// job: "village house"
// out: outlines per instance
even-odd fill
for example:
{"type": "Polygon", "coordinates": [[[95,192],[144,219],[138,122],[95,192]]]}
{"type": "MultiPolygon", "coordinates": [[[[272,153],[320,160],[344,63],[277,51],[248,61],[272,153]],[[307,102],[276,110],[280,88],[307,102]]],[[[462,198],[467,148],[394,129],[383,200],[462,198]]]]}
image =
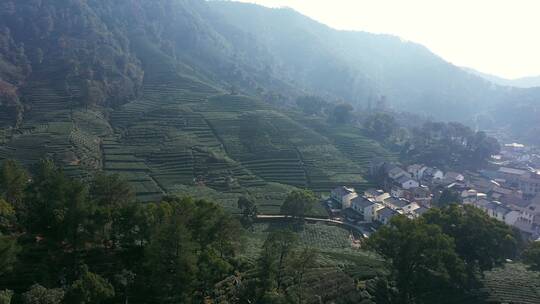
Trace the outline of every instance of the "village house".
{"type": "Polygon", "coordinates": [[[372,199],[368,198],[364,196],[358,196],[351,201],[351,208],[363,216],[366,222],[371,222],[375,219],[378,210],[379,210],[385,207],[381,204],[376,202],[372,199]]]}
{"type": "Polygon", "coordinates": [[[518,186],[524,195],[530,198],[540,194],[540,174],[537,172],[534,173],[529,175],[525,175],[521,176],[518,180],[518,186]]]}
{"type": "Polygon", "coordinates": [[[421,208],[421,207],[418,203],[414,202],[411,203],[407,205],[402,208],[401,209],[405,215],[409,218],[413,219],[419,217],[420,215],[415,212],[421,208]]]}
{"type": "Polygon", "coordinates": [[[376,220],[385,225],[388,224],[391,219],[395,216],[399,215],[400,213],[397,211],[393,209],[386,207],[385,207],[381,209],[376,213],[376,220]]]}
{"type": "Polygon", "coordinates": [[[439,182],[444,178],[444,174],[441,170],[434,168],[428,167],[424,167],[426,168],[422,169],[421,178],[422,181],[427,184],[431,184],[439,182]]]}
{"type": "Polygon", "coordinates": [[[414,164],[407,167],[407,171],[413,178],[417,180],[421,180],[423,171],[421,170],[426,168],[428,168],[423,165],[418,164],[414,164]]]}
{"type": "Polygon", "coordinates": [[[383,201],[383,203],[385,206],[395,210],[401,209],[406,206],[410,204],[411,202],[405,199],[401,198],[393,197],[389,197],[383,201]]]}
{"type": "Polygon", "coordinates": [[[396,185],[401,188],[407,190],[413,188],[419,187],[420,183],[415,180],[409,176],[407,175],[403,175],[396,179],[395,180],[396,185]]]}
{"type": "Polygon", "coordinates": [[[342,205],[342,209],[345,209],[351,207],[351,200],[358,196],[354,188],[343,186],[335,188],[331,192],[331,199],[342,205]]]}
{"type": "Polygon", "coordinates": [[[432,194],[430,190],[427,186],[420,186],[418,187],[413,188],[406,190],[408,191],[404,191],[402,197],[410,201],[414,201],[422,204],[426,206],[430,206],[432,199],[432,194]]]}
{"type": "Polygon", "coordinates": [[[503,179],[507,185],[514,186],[519,186],[519,182],[521,178],[522,178],[530,176],[530,172],[526,170],[506,167],[500,167],[497,172],[497,174],[498,178],[503,179]]]}
{"type": "Polygon", "coordinates": [[[389,193],[382,191],[384,190],[369,189],[364,192],[364,196],[378,203],[382,203],[383,201],[391,196],[389,193]]]}
{"type": "Polygon", "coordinates": [[[388,171],[387,176],[392,180],[396,180],[401,177],[405,176],[410,178],[409,174],[401,168],[397,166],[395,166],[395,167],[388,171]]]}

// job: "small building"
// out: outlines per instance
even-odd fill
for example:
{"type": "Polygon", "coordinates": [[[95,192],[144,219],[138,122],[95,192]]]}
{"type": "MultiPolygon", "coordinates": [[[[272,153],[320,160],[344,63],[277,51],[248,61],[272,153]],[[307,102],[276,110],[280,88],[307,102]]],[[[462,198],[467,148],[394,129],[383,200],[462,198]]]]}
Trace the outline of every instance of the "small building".
{"type": "Polygon", "coordinates": [[[528,170],[520,169],[505,167],[500,167],[497,172],[498,178],[503,179],[507,182],[506,183],[512,186],[518,186],[520,182],[520,179],[529,177],[530,176],[530,172],[528,170]]]}
{"type": "Polygon", "coordinates": [[[397,167],[395,167],[388,171],[388,177],[393,180],[396,180],[401,177],[404,176],[410,177],[408,173],[401,168],[396,166],[397,167]]]}
{"type": "Polygon", "coordinates": [[[378,203],[371,199],[363,196],[355,197],[351,202],[351,208],[363,216],[365,221],[372,222],[375,218],[378,210],[379,210],[385,207],[382,204],[378,203]]]}
{"type": "Polygon", "coordinates": [[[415,201],[425,205],[430,205],[432,200],[432,194],[430,190],[427,186],[421,186],[413,188],[406,190],[404,190],[403,193],[402,197],[410,201],[415,201]]]}
{"type": "Polygon", "coordinates": [[[521,191],[522,191],[523,195],[530,197],[533,197],[539,194],[540,194],[540,174],[536,173],[533,174],[520,176],[518,180],[518,186],[521,191]]]}
{"type": "Polygon", "coordinates": [[[335,188],[331,192],[331,199],[342,205],[342,209],[345,209],[351,207],[351,200],[358,196],[354,188],[343,186],[335,188]]]}
{"type": "Polygon", "coordinates": [[[444,172],[440,170],[435,168],[427,167],[423,169],[422,174],[422,180],[423,180],[428,183],[435,183],[441,181],[444,177],[444,172]]]}
{"type": "Polygon", "coordinates": [[[419,187],[419,183],[415,180],[409,176],[405,175],[403,175],[396,179],[395,181],[400,188],[407,190],[413,188],[419,187]]]}
{"type": "Polygon", "coordinates": [[[400,213],[397,211],[387,207],[385,207],[381,209],[376,213],[376,220],[383,224],[388,224],[391,219],[395,216],[399,215],[400,213]]]}
{"type": "Polygon", "coordinates": [[[407,200],[402,198],[390,197],[390,198],[385,199],[383,203],[385,206],[395,210],[401,209],[406,206],[410,204],[411,202],[407,200]]]}
{"type": "Polygon", "coordinates": [[[407,167],[407,171],[411,176],[417,180],[421,180],[423,171],[421,170],[426,167],[423,165],[418,164],[414,164],[407,167]]]}

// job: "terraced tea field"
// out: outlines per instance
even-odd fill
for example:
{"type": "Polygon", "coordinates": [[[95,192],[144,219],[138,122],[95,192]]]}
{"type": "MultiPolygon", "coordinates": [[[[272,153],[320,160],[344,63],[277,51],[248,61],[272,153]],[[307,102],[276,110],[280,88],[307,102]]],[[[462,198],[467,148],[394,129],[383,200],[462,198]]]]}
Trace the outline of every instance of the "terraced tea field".
{"type": "MultiPolygon", "coordinates": [[[[298,238],[300,247],[308,247],[318,252],[318,257],[314,266],[308,269],[304,276],[303,285],[306,290],[306,303],[327,303],[339,298],[349,298],[354,301],[361,302],[360,287],[366,280],[370,280],[385,272],[382,261],[366,252],[352,247],[350,232],[342,228],[320,224],[305,224],[302,229],[297,229],[295,233],[298,238]]],[[[270,232],[289,227],[286,222],[272,224],[262,223],[255,224],[253,231],[247,235],[247,243],[243,254],[249,263],[255,263],[264,242],[270,232]]],[[[228,286],[226,280],[218,288],[221,292],[215,297],[222,301],[227,300],[229,296],[234,294],[234,287],[228,286]]],[[[240,276],[244,284],[255,278],[258,274],[254,265],[253,268],[240,276]]],[[[290,284],[289,279],[285,278],[286,284],[290,284]]],[[[292,284],[289,288],[296,288],[292,284]]]]}
{"type": "MultiPolygon", "coordinates": [[[[46,157],[56,159],[71,175],[84,177],[98,170],[119,174],[125,177],[133,187],[139,201],[153,201],[168,193],[186,193],[214,198],[233,212],[237,212],[235,205],[238,196],[248,194],[256,198],[261,213],[278,214],[285,194],[295,188],[308,188],[320,193],[327,192],[338,185],[350,185],[362,190],[370,185],[364,178],[367,163],[374,156],[387,156],[387,152],[375,143],[360,136],[354,137],[355,131],[341,130],[335,134],[325,133],[300,120],[282,113],[263,101],[246,96],[227,94],[216,86],[179,72],[182,68],[171,64],[170,60],[152,46],[141,40],[140,55],[145,67],[145,76],[141,93],[137,98],[111,109],[97,106],[82,107],[80,84],[58,82],[55,78],[31,81],[24,91],[27,109],[20,129],[8,133],[4,128],[0,135],[0,159],[15,158],[28,165],[46,157]]],[[[48,74],[52,71],[36,71],[37,75],[48,74]]]]}
{"type": "Polygon", "coordinates": [[[540,303],[540,275],[536,272],[528,271],[524,265],[520,264],[509,263],[504,266],[485,273],[485,278],[482,280],[485,285],[485,290],[488,294],[488,303],[494,303],[530,304],[535,304],[540,303]]]}

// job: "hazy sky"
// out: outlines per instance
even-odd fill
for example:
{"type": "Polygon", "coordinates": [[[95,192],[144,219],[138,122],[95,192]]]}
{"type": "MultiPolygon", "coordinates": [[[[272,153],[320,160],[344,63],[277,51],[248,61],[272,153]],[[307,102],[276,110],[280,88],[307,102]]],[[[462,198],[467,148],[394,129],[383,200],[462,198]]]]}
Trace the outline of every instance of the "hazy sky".
{"type": "Polygon", "coordinates": [[[423,44],[439,55],[456,65],[471,67],[480,71],[508,78],[514,78],[526,76],[540,75],[540,0],[239,0],[245,2],[253,2],[272,7],[287,6],[330,26],[339,29],[360,30],[379,33],[389,33],[423,44]]]}

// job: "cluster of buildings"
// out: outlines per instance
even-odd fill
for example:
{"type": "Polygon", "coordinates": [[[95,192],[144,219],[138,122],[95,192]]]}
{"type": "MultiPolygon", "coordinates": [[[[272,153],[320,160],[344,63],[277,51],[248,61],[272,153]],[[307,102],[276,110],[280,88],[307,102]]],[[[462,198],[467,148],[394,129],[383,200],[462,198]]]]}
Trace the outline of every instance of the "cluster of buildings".
{"type": "Polygon", "coordinates": [[[483,170],[472,176],[469,184],[469,188],[462,191],[460,196],[463,204],[471,205],[481,209],[490,216],[518,229],[531,239],[536,239],[540,238],[540,172],[530,168],[521,168],[517,167],[500,167],[495,170],[483,170]]]}
{"type": "Polygon", "coordinates": [[[342,186],[331,191],[331,199],[338,203],[343,210],[350,210],[363,217],[364,222],[371,223],[386,224],[393,217],[399,214],[405,215],[410,218],[415,218],[421,215],[431,208],[432,201],[434,197],[432,189],[435,185],[443,184],[449,181],[454,184],[459,181],[463,181],[464,177],[460,174],[452,172],[445,173],[435,168],[417,164],[404,168],[394,164],[384,162],[377,165],[373,170],[379,172],[383,175],[382,190],[370,189],[362,193],[357,193],[353,188],[342,186]]]}
{"type": "Polygon", "coordinates": [[[410,218],[415,218],[427,211],[427,208],[415,202],[402,198],[392,196],[391,194],[382,190],[369,189],[362,193],[357,193],[353,188],[342,186],[331,191],[331,199],[340,204],[342,209],[351,211],[363,217],[363,221],[367,223],[374,223],[387,224],[391,218],[397,215],[402,214],[410,218]]]}
{"type": "Polygon", "coordinates": [[[442,193],[447,192],[452,193],[458,203],[474,206],[484,211],[489,216],[516,228],[532,239],[540,239],[540,172],[532,168],[530,162],[533,157],[526,157],[514,151],[521,149],[521,146],[512,145],[503,150],[503,155],[496,159],[489,170],[457,172],[450,171],[444,172],[439,169],[419,164],[415,164],[405,167],[390,163],[382,162],[372,167],[373,172],[377,172],[379,177],[381,190],[371,189],[359,194],[353,188],[342,186],[331,191],[331,199],[340,205],[342,210],[362,216],[365,223],[387,224],[392,217],[401,214],[411,218],[415,218],[421,215],[431,208],[434,201],[438,201],[442,193]]]}

